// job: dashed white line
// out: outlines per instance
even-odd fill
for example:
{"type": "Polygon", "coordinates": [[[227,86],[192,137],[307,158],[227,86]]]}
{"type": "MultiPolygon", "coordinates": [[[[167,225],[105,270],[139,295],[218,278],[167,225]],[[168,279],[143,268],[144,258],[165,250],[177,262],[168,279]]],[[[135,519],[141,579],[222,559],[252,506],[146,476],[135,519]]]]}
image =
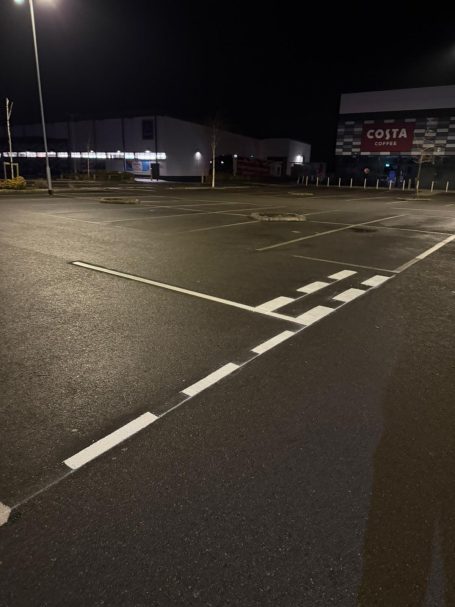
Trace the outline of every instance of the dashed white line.
{"type": "Polygon", "coordinates": [[[65,464],[74,471],[112,448],[151,424],[159,418],[148,411],[147,412],[108,435],[89,446],[68,459],[64,460],[65,464]]]}
{"type": "Polygon", "coordinates": [[[298,317],[297,316],[297,320],[306,326],[308,326],[316,322],[331,313],[335,311],[335,309],[324,306],[317,306],[311,309],[298,317]]]}
{"type": "Polygon", "coordinates": [[[232,363],[228,363],[216,371],[210,374],[196,383],[181,391],[188,396],[193,396],[201,392],[207,388],[233,372],[239,368],[239,365],[232,363]]]}
{"type": "Polygon", "coordinates": [[[271,312],[280,308],[294,301],[294,299],[287,297],[281,296],[257,306],[257,309],[262,311],[271,312]]]}
{"type": "Polygon", "coordinates": [[[330,283],[325,282],[321,281],[317,281],[310,283],[296,290],[299,292],[310,294],[315,292],[327,286],[329,286],[330,283]]]}
{"type": "Polygon", "coordinates": [[[382,284],[387,281],[392,277],[389,276],[376,275],[362,282],[361,284],[372,287],[376,287],[382,284]]]}
{"type": "Polygon", "coordinates": [[[281,333],[261,344],[252,349],[252,353],[253,352],[257,354],[262,354],[283,342],[296,334],[290,331],[285,331],[281,333]]]}
{"type": "Polygon", "coordinates": [[[358,273],[356,271],[348,270],[343,270],[329,276],[330,279],[337,280],[342,280],[349,277],[354,275],[358,273]]]}
{"type": "Polygon", "coordinates": [[[347,303],[351,301],[364,294],[365,292],[364,290],[353,288],[351,288],[333,297],[333,300],[338,301],[340,301],[344,303],[347,303]]]}

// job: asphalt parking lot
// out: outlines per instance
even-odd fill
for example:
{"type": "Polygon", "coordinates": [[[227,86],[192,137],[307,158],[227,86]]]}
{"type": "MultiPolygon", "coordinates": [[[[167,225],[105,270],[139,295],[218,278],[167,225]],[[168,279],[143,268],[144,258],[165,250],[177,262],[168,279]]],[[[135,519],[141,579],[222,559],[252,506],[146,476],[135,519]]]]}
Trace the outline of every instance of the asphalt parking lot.
{"type": "Polygon", "coordinates": [[[108,605],[371,606],[455,605],[455,495],[454,324],[455,194],[437,194],[426,200],[381,190],[279,187],[258,187],[216,190],[162,184],[117,190],[59,191],[53,198],[32,194],[0,197],[0,233],[3,342],[1,350],[0,502],[4,525],[0,527],[0,605],[108,605]],[[257,221],[251,213],[298,213],[306,218],[300,222],[257,221]],[[106,196],[118,198],[117,203],[100,202],[106,196]]]}

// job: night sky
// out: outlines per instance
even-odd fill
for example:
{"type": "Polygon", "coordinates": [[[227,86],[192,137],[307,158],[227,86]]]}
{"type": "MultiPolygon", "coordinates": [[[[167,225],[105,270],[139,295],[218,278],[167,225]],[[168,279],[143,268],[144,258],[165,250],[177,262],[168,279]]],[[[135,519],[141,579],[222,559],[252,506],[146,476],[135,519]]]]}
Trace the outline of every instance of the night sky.
{"type": "MultiPolygon", "coordinates": [[[[333,154],[339,93],[344,92],[455,83],[455,35],[450,17],[442,8],[438,17],[431,16],[431,4],[420,9],[416,3],[340,3],[334,8],[328,3],[217,2],[137,0],[35,0],[47,120],[66,118],[70,115],[117,114],[130,111],[155,111],[191,120],[204,121],[217,112],[227,129],[255,136],[286,136],[310,142],[313,146],[313,160],[329,160],[333,154]]],[[[35,121],[39,118],[30,23],[27,5],[18,6],[11,0],[0,0],[0,99],[9,96],[15,103],[14,121],[35,121]]]]}

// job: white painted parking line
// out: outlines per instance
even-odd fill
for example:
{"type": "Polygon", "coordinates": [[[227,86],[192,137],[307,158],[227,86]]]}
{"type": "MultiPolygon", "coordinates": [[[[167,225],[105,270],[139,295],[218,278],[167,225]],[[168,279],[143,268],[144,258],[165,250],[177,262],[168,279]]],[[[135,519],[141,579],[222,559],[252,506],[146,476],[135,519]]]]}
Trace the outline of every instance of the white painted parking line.
{"type": "Polygon", "coordinates": [[[333,300],[338,301],[340,301],[344,303],[347,303],[355,299],[365,293],[365,291],[360,289],[352,288],[351,288],[333,297],[333,300]]]}
{"type": "Polygon", "coordinates": [[[147,412],[103,438],[94,443],[63,462],[70,468],[75,470],[86,464],[138,432],[151,424],[159,418],[151,413],[147,412]]]}
{"type": "Polygon", "coordinates": [[[212,373],[196,383],[181,391],[188,396],[193,396],[201,392],[210,386],[216,383],[239,368],[239,365],[232,363],[228,363],[216,371],[212,373]]]}
{"type": "Polygon", "coordinates": [[[281,296],[257,306],[257,309],[263,311],[271,312],[280,308],[294,301],[294,299],[287,297],[281,296]]]}
{"type": "Polygon", "coordinates": [[[84,262],[75,261],[71,264],[77,266],[126,279],[172,291],[202,299],[230,306],[251,312],[260,314],[287,321],[300,324],[298,320],[291,316],[284,315],[244,304],[194,291],[171,285],[155,281],[141,277],[98,266],[84,262]]]}
{"type": "Polygon", "coordinates": [[[337,280],[342,280],[349,277],[354,275],[358,273],[355,271],[347,270],[343,270],[329,276],[330,279],[337,280]]]}
{"type": "Polygon", "coordinates": [[[311,261],[315,261],[337,265],[345,265],[364,269],[373,270],[384,272],[396,273],[396,271],[377,267],[358,264],[350,263],[343,261],[332,260],[320,258],[316,258],[308,256],[298,255],[292,255],[292,257],[309,260],[311,261]]]}
{"type": "Polygon", "coordinates": [[[323,318],[329,314],[335,311],[335,309],[324,306],[317,306],[297,317],[297,320],[303,324],[303,325],[308,326],[314,323],[323,318]]]}
{"type": "Polygon", "coordinates": [[[283,342],[296,334],[290,331],[284,331],[276,336],[261,344],[252,349],[253,352],[257,354],[262,354],[283,342]]]}
{"type": "Polygon", "coordinates": [[[325,282],[321,281],[316,281],[308,284],[296,290],[299,292],[310,294],[315,292],[327,286],[329,286],[330,283],[325,282]]]}
{"type": "Polygon", "coordinates": [[[376,275],[362,282],[361,284],[372,287],[376,287],[382,284],[387,281],[392,277],[389,276],[376,275]]]}
{"type": "Polygon", "coordinates": [[[410,267],[416,263],[424,259],[447,244],[455,240],[455,235],[451,235],[451,236],[427,250],[422,253],[403,265],[396,269],[397,272],[400,272],[410,267]]]}
{"type": "Polygon", "coordinates": [[[9,518],[11,512],[11,508],[10,508],[1,502],[0,503],[0,526],[6,524],[9,518]]]}
{"type": "Polygon", "coordinates": [[[305,240],[306,240],[347,230],[353,228],[376,223],[382,221],[384,221],[404,216],[402,213],[401,215],[397,215],[373,220],[361,223],[351,224],[338,228],[321,232],[279,243],[256,249],[258,251],[264,251],[284,246],[305,240]]]}

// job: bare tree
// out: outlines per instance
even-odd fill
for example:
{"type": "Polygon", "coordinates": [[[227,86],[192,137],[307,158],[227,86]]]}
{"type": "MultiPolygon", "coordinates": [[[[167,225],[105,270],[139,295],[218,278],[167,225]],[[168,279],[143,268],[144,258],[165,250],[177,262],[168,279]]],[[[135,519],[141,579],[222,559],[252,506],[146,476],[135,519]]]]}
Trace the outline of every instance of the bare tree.
{"type": "Polygon", "coordinates": [[[429,129],[425,131],[425,132],[420,151],[418,158],[412,160],[418,164],[418,169],[415,188],[416,192],[416,197],[420,196],[419,195],[419,191],[422,167],[423,164],[434,164],[435,160],[435,155],[441,150],[435,144],[434,138],[436,134],[435,131],[429,129]]]}
{"type": "MultiPolygon", "coordinates": [[[[7,130],[9,150],[10,167],[11,175],[11,179],[14,179],[15,175],[14,174],[13,153],[12,146],[12,142],[11,129],[10,122],[14,103],[7,98],[6,99],[6,116],[7,130]]],[[[6,174],[6,167],[5,172],[6,174]]]]}

